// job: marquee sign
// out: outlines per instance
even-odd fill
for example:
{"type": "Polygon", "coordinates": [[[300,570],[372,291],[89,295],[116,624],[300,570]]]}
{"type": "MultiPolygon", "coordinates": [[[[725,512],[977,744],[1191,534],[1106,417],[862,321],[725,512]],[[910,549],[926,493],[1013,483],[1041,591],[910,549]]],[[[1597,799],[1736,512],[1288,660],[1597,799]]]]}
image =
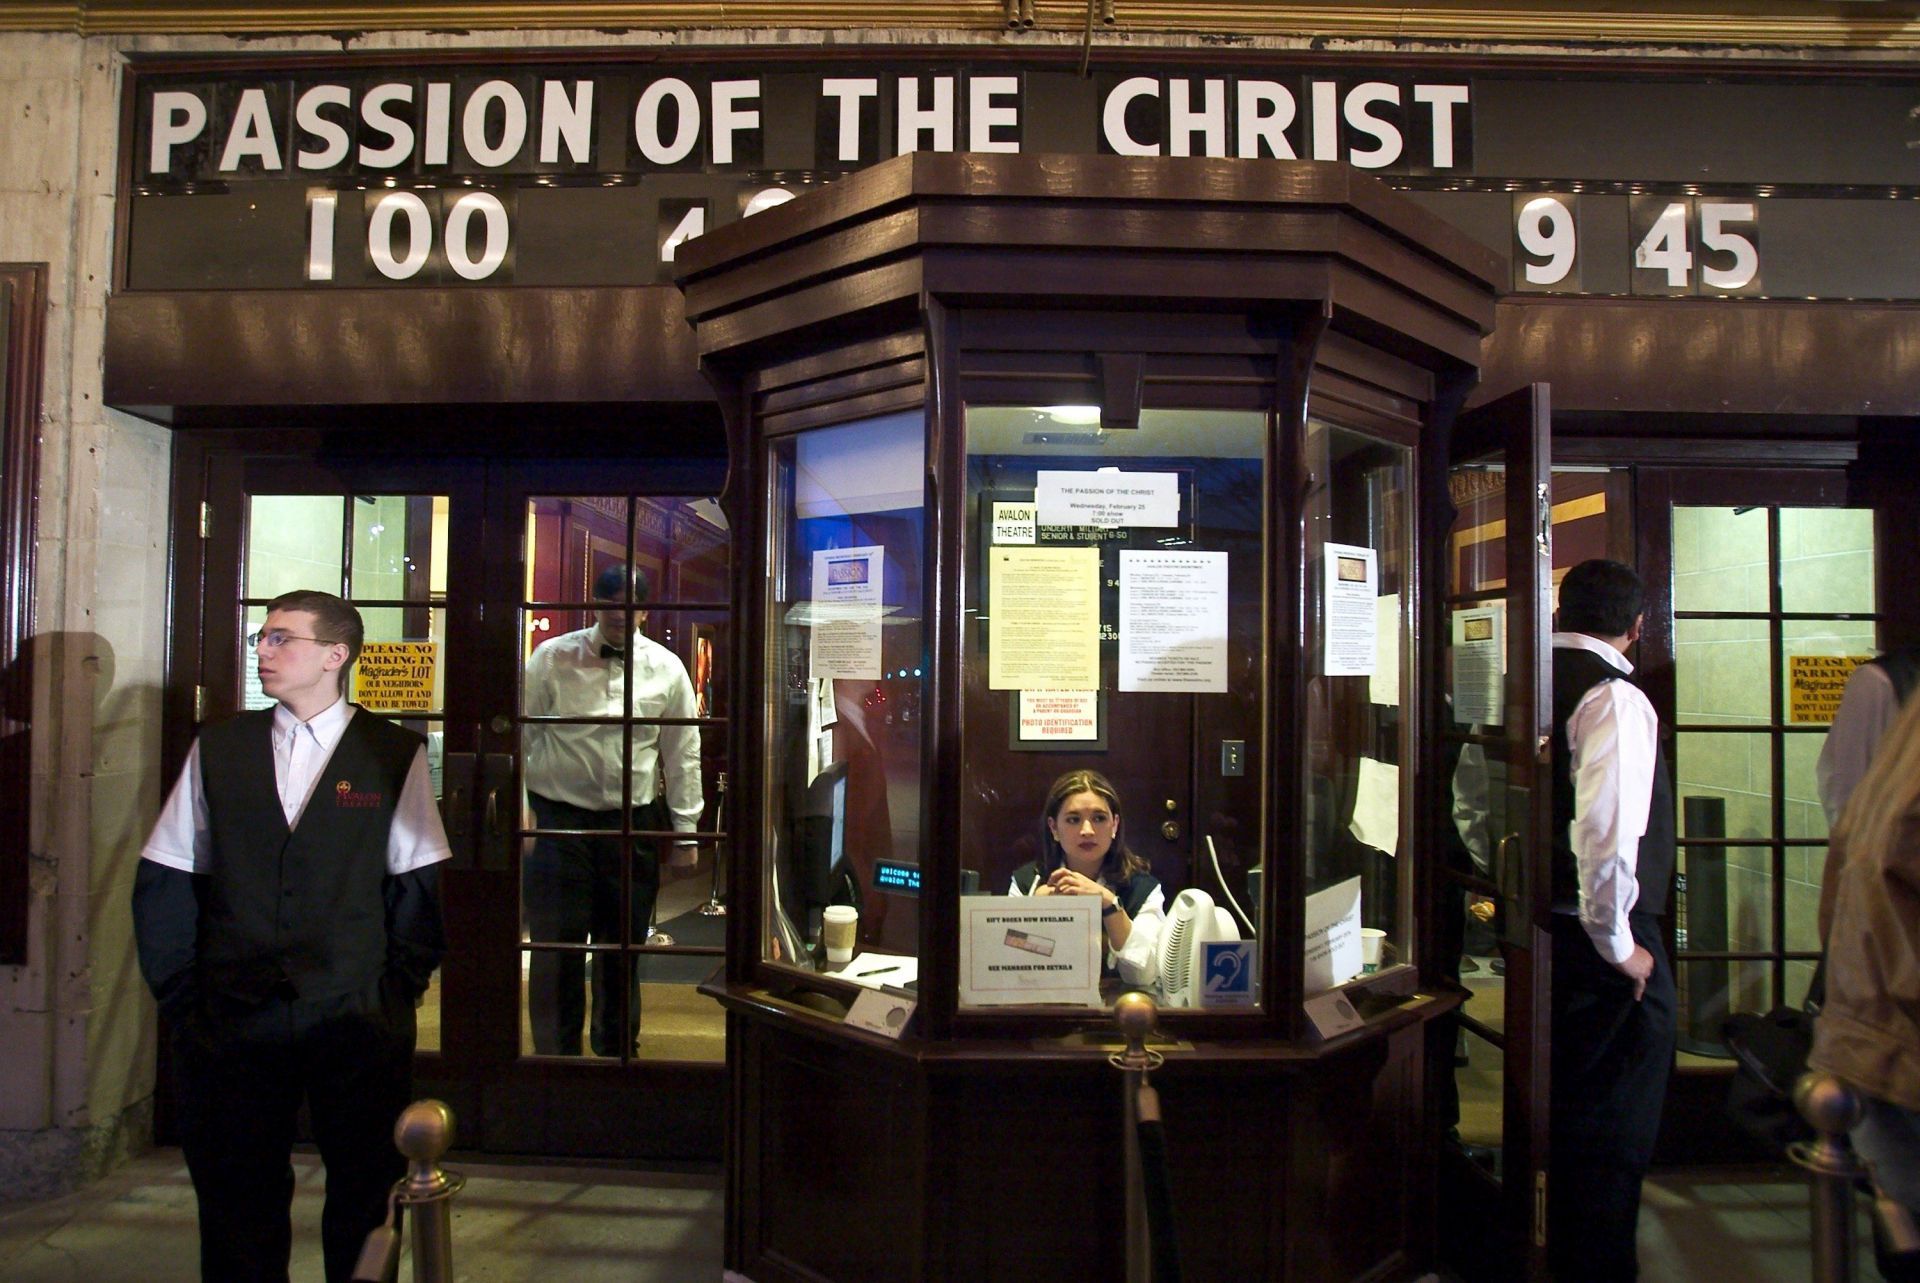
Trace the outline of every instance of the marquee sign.
{"type": "Polygon", "coordinates": [[[664,281],[685,240],[889,156],[913,150],[1341,160],[1404,189],[1512,258],[1514,290],[1582,293],[1920,297],[1920,263],[1904,249],[1920,232],[1920,169],[1907,145],[1908,111],[1920,98],[1912,84],[1670,82],[1264,67],[1242,60],[1217,72],[1121,67],[1084,79],[1067,71],[945,61],[908,65],[853,58],[839,65],[453,65],[417,70],[244,69],[211,76],[143,68],[134,73],[127,288],[636,284],[664,281]],[[1798,120],[1819,149],[1764,146],[1780,120],[1798,120]],[[1885,262],[1865,276],[1834,261],[1885,246],[1885,262]]]}

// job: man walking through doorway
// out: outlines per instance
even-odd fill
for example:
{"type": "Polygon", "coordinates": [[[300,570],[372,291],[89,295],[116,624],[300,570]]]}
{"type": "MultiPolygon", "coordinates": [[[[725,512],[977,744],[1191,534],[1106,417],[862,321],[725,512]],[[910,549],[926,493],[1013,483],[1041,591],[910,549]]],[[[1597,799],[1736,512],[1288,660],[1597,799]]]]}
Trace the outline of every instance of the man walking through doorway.
{"type": "Polygon", "coordinates": [[[1675,851],[1671,789],[1659,749],[1657,717],[1646,696],[1625,679],[1633,667],[1624,654],[1641,636],[1644,589],[1632,568],[1598,558],[1574,566],[1562,580],[1553,654],[1553,887],[1549,1255],[1556,1281],[1637,1279],[1635,1238],[1642,1180],[1651,1158],[1674,1052],[1675,985],[1656,922],[1666,905],[1675,851]]]}
{"type": "Polygon", "coordinates": [[[445,950],[437,867],[450,853],[432,791],[423,738],[345,701],[346,678],[363,642],[362,618],[352,605],[329,593],[302,591],[276,597],[252,639],[262,688],[277,704],[204,727],[142,853],[132,904],[141,969],[170,1025],[181,1138],[199,1206],[202,1276],[210,1283],[287,1279],[291,1246],[292,1148],[300,1105],[306,1103],[327,1177],[322,1236],[328,1283],[347,1281],[367,1234],[385,1220],[388,1191],[405,1170],[392,1131],[410,1096],[416,1006],[445,950]]]}

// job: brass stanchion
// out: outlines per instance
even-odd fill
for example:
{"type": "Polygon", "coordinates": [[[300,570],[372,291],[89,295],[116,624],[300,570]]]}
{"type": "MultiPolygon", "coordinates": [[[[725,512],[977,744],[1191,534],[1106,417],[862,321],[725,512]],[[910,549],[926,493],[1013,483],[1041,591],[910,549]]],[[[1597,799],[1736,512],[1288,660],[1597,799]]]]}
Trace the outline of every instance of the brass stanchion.
{"type": "Polygon", "coordinates": [[[1794,1105],[1818,1134],[1812,1142],[1796,1142],[1788,1148],[1793,1161],[1810,1172],[1814,1283],[1854,1283],[1856,1276],[1855,1227],[1854,1217],[1855,1181],[1865,1173],[1852,1151],[1846,1135],[1862,1118],[1863,1106],[1857,1095],[1843,1081],[1829,1074],[1812,1072],[1800,1076],[1794,1087],[1794,1105]]]}
{"type": "Polygon", "coordinates": [[[445,1103],[429,1099],[414,1102],[401,1113],[394,1132],[396,1146],[409,1161],[408,1174],[397,1182],[390,1197],[387,1223],[370,1233],[351,1279],[358,1283],[391,1283],[397,1277],[400,1237],[396,1214],[401,1207],[412,1209],[414,1283],[452,1283],[451,1199],[464,1185],[464,1175],[439,1168],[438,1161],[451,1145],[454,1127],[453,1113],[445,1103]]]}
{"type": "Polygon", "coordinates": [[[1157,1095],[1146,1080],[1149,1072],[1162,1064],[1164,1058],[1144,1045],[1157,1024],[1157,1007],[1148,995],[1132,991],[1115,1000],[1113,1018],[1127,1042],[1126,1051],[1109,1057],[1110,1062],[1123,1071],[1123,1154],[1125,1187],[1126,1283],[1152,1283],[1152,1253],[1139,1134],[1143,1102],[1156,1122],[1159,1116],[1157,1095]]]}
{"type": "MultiPolygon", "coordinates": [[[[716,841],[713,850],[713,868],[709,901],[696,911],[705,916],[724,916],[727,912],[721,888],[725,849],[723,842],[716,841]]],[[[727,773],[719,772],[716,783],[716,829],[722,839],[726,834],[726,807],[727,773]]]]}

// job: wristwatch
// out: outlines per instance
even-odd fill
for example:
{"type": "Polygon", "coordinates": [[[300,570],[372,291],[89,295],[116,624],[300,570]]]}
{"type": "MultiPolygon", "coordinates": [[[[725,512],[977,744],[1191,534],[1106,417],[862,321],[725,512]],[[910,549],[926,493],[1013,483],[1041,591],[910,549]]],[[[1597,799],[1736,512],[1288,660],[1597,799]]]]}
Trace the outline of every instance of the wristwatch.
{"type": "Polygon", "coordinates": [[[1102,909],[1102,917],[1104,918],[1113,914],[1119,911],[1120,907],[1117,896],[1113,901],[1104,905],[1102,909]]]}

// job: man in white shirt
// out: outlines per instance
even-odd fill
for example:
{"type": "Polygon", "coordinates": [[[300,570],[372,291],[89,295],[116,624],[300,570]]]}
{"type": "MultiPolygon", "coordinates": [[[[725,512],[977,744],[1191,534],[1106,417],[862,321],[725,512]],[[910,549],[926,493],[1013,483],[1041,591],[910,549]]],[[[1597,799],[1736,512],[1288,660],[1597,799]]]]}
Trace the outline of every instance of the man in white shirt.
{"type": "Polygon", "coordinates": [[[1675,855],[1672,792],[1659,748],[1657,716],[1645,695],[1626,678],[1633,668],[1624,653],[1641,636],[1644,589],[1631,567],[1594,559],[1573,567],[1562,580],[1553,655],[1553,887],[1549,1256],[1557,1282],[1637,1279],[1635,1240],[1642,1179],[1650,1162],[1674,1051],[1675,985],[1657,922],[1667,903],[1675,855]]]}
{"type": "Polygon", "coordinates": [[[169,1023],[181,1138],[199,1204],[203,1279],[224,1283],[286,1279],[291,1245],[292,1146],[303,1100],[328,1174],[321,1237],[329,1283],[347,1281],[367,1234],[385,1220],[387,1194],[405,1166],[391,1139],[394,1122],[410,1100],[416,1006],[445,950],[438,867],[450,854],[434,798],[421,735],[351,706],[342,695],[364,635],[359,613],[340,597],[295,591],[272,601],[254,644],[262,689],[279,703],[204,727],[143,851],[132,904],[141,969],[169,1023]]]}
{"type": "MultiPolygon", "coordinates": [[[[618,1056],[637,1047],[640,1019],[637,961],[630,954],[617,966],[613,956],[622,946],[646,943],[659,885],[659,834],[696,832],[704,805],[695,694],[683,663],[672,652],[641,635],[648,612],[628,607],[628,568],[614,565],[601,572],[593,587],[594,600],[605,603],[592,626],[554,638],[534,650],[526,667],[524,710],[528,717],[602,720],[525,724],[524,781],[539,833],[523,865],[523,903],[531,943],[594,944],[590,1047],[595,1055],[618,1056]],[[632,867],[625,932],[621,920],[623,863],[632,867]]],[[[534,950],[529,967],[528,1006],[536,1053],[579,1056],[586,1010],[584,950],[534,950]]],[[[651,585],[643,571],[631,574],[632,606],[649,601],[651,585]]],[[[674,841],[670,857],[676,864],[692,864],[698,851],[692,841],[674,841]]]]}

